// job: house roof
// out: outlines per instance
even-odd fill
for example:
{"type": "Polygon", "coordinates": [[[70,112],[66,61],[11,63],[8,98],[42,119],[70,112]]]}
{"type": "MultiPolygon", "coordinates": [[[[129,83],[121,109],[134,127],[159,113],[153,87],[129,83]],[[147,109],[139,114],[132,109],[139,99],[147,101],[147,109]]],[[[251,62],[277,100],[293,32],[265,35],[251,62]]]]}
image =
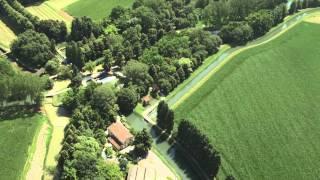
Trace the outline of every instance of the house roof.
{"type": "Polygon", "coordinates": [[[121,143],[124,144],[128,139],[133,138],[133,136],[125,126],[120,122],[116,122],[112,124],[107,128],[110,133],[121,143]]]}
{"type": "Polygon", "coordinates": [[[147,95],[146,97],[145,95],[142,99],[143,101],[148,102],[151,100],[151,97],[147,95]]]}
{"type": "Polygon", "coordinates": [[[117,150],[121,150],[121,146],[116,140],[111,137],[109,137],[108,140],[117,150]]]}

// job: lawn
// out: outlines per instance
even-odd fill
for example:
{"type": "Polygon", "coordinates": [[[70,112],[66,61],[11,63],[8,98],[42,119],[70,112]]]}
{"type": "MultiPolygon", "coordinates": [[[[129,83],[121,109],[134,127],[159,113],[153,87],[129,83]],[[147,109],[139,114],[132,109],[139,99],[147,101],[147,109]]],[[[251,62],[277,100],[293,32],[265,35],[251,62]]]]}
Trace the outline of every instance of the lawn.
{"type": "Polygon", "coordinates": [[[78,0],[78,1],[70,5],[65,8],[66,11],[73,16],[77,17],[86,16],[90,17],[95,20],[99,20],[104,18],[108,16],[111,12],[112,8],[116,7],[117,6],[129,7],[133,4],[134,0],[78,0]]]}
{"type": "Polygon", "coordinates": [[[0,160],[1,164],[0,173],[0,179],[24,179],[25,174],[28,167],[27,161],[32,160],[30,155],[34,150],[34,146],[35,138],[41,127],[41,125],[45,120],[43,116],[38,113],[34,113],[28,110],[25,110],[13,108],[7,108],[4,110],[0,110],[0,133],[1,131],[0,142],[1,146],[0,151],[0,160]]]}
{"type": "Polygon", "coordinates": [[[5,48],[3,49],[8,50],[10,49],[10,45],[12,42],[16,37],[15,33],[5,24],[4,23],[1,19],[0,22],[0,47],[5,48]]]}
{"type": "Polygon", "coordinates": [[[320,25],[303,22],[269,43],[247,50],[237,55],[221,69],[207,80],[202,86],[175,109],[176,121],[186,118],[192,121],[208,136],[210,140],[221,153],[223,159],[221,171],[219,176],[222,177],[227,174],[232,174],[238,179],[317,179],[320,175],[320,143],[318,143],[320,136],[320,50],[320,25]]]}

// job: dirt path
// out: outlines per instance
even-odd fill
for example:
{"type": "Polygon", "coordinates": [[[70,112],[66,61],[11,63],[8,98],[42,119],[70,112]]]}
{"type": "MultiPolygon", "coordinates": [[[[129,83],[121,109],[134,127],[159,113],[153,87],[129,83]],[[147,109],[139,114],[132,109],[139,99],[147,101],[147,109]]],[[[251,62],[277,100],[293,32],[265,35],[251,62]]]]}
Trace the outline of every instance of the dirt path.
{"type": "MultiPolygon", "coordinates": [[[[64,135],[64,130],[65,126],[69,123],[69,119],[65,114],[64,110],[61,108],[55,107],[49,102],[51,101],[52,103],[52,99],[51,98],[44,101],[48,102],[43,106],[46,114],[52,126],[52,137],[49,145],[46,162],[45,163],[46,168],[50,169],[51,170],[55,170],[55,168],[57,164],[57,159],[56,159],[62,147],[61,142],[63,141],[64,135]]],[[[51,174],[46,172],[44,176],[44,179],[52,179],[52,175],[51,174]]]]}
{"type": "Polygon", "coordinates": [[[139,161],[138,165],[139,167],[143,167],[153,169],[156,171],[156,175],[157,179],[165,180],[167,179],[171,179],[175,180],[177,179],[173,172],[168,168],[166,164],[164,164],[162,160],[152,151],[149,151],[148,156],[144,159],[140,161],[139,161]]]}
{"type": "Polygon", "coordinates": [[[44,122],[40,130],[36,143],[36,147],[35,151],[33,155],[32,161],[30,163],[30,168],[27,173],[26,178],[26,180],[41,180],[43,173],[43,167],[46,155],[46,141],[49,134],[49,126],[47,122],[44,122]]]}

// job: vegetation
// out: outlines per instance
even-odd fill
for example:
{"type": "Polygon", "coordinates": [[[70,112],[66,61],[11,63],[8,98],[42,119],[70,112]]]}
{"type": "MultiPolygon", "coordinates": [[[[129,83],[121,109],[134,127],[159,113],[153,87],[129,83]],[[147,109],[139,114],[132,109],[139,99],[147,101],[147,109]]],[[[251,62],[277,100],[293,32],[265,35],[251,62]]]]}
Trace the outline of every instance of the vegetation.
{"type": "Polygon", "coordinates": [[[174,114],[173,110],[169,109],[169,108],[168,104],[164,101],[160,101],[160,102],[157,108],[157,124],[160,128],[164,130],[168,133],[170,134],[173,129],[174,125],[174,114]]]}
{"type": "Polygon", "coordinates": [[[134,108],[135,108],[137,104],[139,99],[138,98],[137,94],[134,89],[130,88],[122,88],[117,95],[117,103],[119,107],[120,112],[125,115],[128,115],[132,113],[134,108]]]}
{"type": "Polygon", "coordinates": [[[242,52],[236,56],[194,93],[175,109],[176,121],[187,118],[197,127],[222,154],[222,165],[226,171],[231,173],[238,179],[256,179],[262,177],[289,179],[303,178],[312,179],[320,176],[316,171],[320,165],[316,160],[320,147],[312,142],[319,137],[320,126],[317,125],[319,104],[318,93],[319,83],[318,74],[320,65],[318,61],[320,55],[317,49],[320,41],[317,35],[320,29],[318,24],[301,23],[278,38],[264,45],[242,52]],[[313,173],[308,173],[310,169],[313,173]]]}
{"type": "Polygon", "coordinates": [[[145,128],[141,132],[137,133],[134,140],[133,145],[135,145],[135,147],[134,152],[136,156],[144,158],[148,153],[151,148],[152,144],[152,139],[150,135],[145,128]]]}
{"type": "Polygon", "coordinates": [[[5,105],[10,102],[22,102],[26,104],[40,104],[41,99],[42,95],[41,96],[42,91],[46,88],[46,78],[40,78],[34,75],[27,73],[20,72],[16,72],[11,66],[7,60],[0,59],[0,106],[5,105]]]}
{"type": "Polygon", "coordinates": [[[219,154],[212,145],[207,137],[200,132],[191,122],[186,120],[182,120],[179,125],[177,136],[177,141],[181,147],[177,149],[187,157],[186,159],[194,158],[198,163],[200,167],[206,174],[210,179],[216,177],[221,163],[221,159],[219,154]]]}
{"type": "Polygon", "coordinates": [[[134,0],[89,0],[91,1],[84,0],[80,0],[70,5],[65,8],[67,12],[76,17],[88,16],[94,20],[98,20],[102,19],[110,14],[112,9],[117,6],[120,6],[126,8],[130,7],[134,0]]]}
{"type": "Polygon", "coordinates": [[[49,40],[44,34],[38,33],[32,30],[29,30],[19,35],[17,40],[14,41],[11,48],[12,54],[22,63],[29,66],[29,67],[38,68],[44,66],[47,62],[48,61],[54,57],[54,53],[55,51],[54,47],[54,43],[49,41],[49,40]]]}
{"type": "Polygon", "coordinates": [[[0,150],[0,156],[1,162],[6,163],[0,170],[0,177],[3,179],[19,179],[23,178],[24,173],[26,164],[28,159],[30,155],[34,140],[44,120],[43,116],[35,112],[33,108],[10,107],[8,108],[0,108],[0,130],[1,134],[0,141],[2,147],[0,150]]]}

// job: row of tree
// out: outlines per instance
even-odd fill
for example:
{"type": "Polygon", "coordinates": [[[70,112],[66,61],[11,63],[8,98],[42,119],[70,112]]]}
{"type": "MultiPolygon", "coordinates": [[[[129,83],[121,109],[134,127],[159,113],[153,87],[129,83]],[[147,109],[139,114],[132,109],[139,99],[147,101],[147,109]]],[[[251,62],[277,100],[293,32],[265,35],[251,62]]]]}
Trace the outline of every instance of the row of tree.
{"type": "Polygon", "coordinates": [[[57,42],[61,42],[66,40],[67,33],[67,29],[66,25],[63,21],[51,20],[40,20],[38,17],[34,16],[30,13],[16,0],[1,0],[0,3],[0,11],[3,16],[9,21],[9,25],[15,30],[18,30],[19,32],[23,32],[29,29],[32,29],[37,31],[38,32],[46,34],[50,39],[54,39],[57,42]]]}
{"type": "Polygon", "coordinates": [[[9,62],[0,58],[0,104],[7,102],[18,101],[33,104],[40,104],[41,98],[42,97],[41,93],[46,87],[47,80],[46,77],[42,78],[36,76],[29,73],[25,73],[13,70],[13,69],[9,62]]]}
{"type": "Polygon", "coordinates": [[[221,165],[221,158],[219,154],[207,137],[200,130],[196,128],[196,126],[187,120],[182,120],[179,125],[176,139],[180,147],[178,147],[178,151],[185,155],[187,160],[196,160],[200,167],[204,172],[210,179],[215,178],[219,170],[219,166],[221,165]]]}

